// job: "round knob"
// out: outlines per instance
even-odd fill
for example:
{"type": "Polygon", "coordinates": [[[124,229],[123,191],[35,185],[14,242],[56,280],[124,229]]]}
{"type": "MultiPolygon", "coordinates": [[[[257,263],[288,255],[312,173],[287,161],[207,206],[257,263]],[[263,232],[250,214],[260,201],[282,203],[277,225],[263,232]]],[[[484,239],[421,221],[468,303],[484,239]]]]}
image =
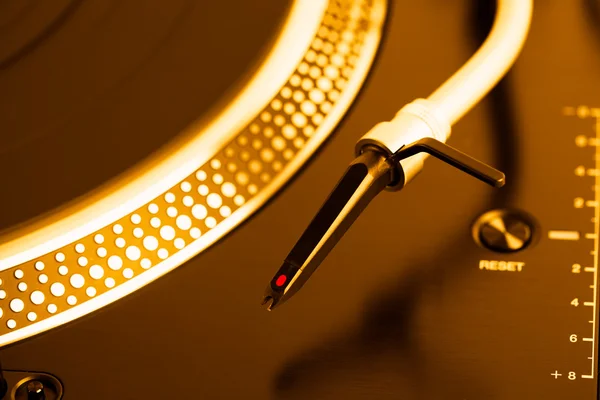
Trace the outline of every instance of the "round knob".
{"type": "Polygon", "coordinates": [[[30,400],[45,400],[46,397],[44,391],[44,386],[41,381],[34,380],[27,383],[27,392],[28,396],[27,399],[30,400]]]}
{"type": "Polygon", "coordinates": [[[515,252],[524,249],[530,242],[532,235],[532,228],[530,223],[522,216],[515,213],[496,211],[483,215],[476,227],[478,231],[478,239],[483,246],[493,251],[502,252],[515,252]]]}

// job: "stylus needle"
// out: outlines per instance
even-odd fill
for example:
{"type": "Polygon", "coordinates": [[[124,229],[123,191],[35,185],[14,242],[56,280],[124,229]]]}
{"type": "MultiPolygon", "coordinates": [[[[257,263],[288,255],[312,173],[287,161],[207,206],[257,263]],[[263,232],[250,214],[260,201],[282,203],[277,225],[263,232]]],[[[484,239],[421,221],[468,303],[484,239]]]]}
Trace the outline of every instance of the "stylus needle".
{"type": "Polygon", "coordinates": [[[265,292],[262,304],[267,304],[269,311],[283,303],[297,292],[316,270],[323,260],[374,197],[378,194],[392,181],[392,167],[386,156],[379,152],[369,150],[365,152],[352,162],[339,182],[296,244],[286,258],[283,264],[269,284],[265,292]]]}

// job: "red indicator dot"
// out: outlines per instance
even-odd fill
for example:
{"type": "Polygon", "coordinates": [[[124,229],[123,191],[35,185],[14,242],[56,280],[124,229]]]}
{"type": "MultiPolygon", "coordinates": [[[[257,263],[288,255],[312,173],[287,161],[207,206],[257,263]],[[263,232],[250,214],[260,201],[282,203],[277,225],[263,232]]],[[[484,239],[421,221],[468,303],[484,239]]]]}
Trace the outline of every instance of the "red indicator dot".
{"type": "Polygon", "coordinates": [[[276,285],[280,287],[284,285],[287,279],[288,278],[284,275],[280,275],[277,279],[276,281],[276,285]]]}

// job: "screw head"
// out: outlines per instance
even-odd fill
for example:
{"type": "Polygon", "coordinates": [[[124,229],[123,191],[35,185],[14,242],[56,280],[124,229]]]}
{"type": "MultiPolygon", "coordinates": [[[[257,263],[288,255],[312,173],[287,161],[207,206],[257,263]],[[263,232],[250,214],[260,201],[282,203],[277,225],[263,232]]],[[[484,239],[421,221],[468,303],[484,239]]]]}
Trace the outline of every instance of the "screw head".
{"type": "Polygon", "coordinates": [[[33,380],[28,382],[26,387],[28,396],[28,400],[45,400],[44,386],[41,381],[35,380],[33,380]]]}

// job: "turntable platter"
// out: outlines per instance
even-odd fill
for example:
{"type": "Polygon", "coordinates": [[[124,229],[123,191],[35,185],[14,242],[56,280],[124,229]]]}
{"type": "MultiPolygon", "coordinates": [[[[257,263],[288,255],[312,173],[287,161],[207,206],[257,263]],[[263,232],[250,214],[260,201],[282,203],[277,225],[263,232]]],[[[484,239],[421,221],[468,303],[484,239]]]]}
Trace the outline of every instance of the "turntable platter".
{"type": "MultiPolygon", "coordinates": [[[[295,1],[268,44],[265,55],[243,74],[246,82],[231,78],[238,87],[213,86],[214,93],[201,91],[203,82],[218,70],[203,70],[204,79],[195,79],[197,88],[179,77],[178,68],[191,56],[169,54],[181,47],[176,41],[165,47],[164,65],[157,66],[167,78],[146,71],[146,64],[108,96],[98,97],[103,101],[80,115],[76,108],[85,101],[72,101],[73,121],[94,125],[92,137],[104,142],[103,131],[112,130],[114,142],[104,143],[106,151],[96,154],[108,163],[126,153],[118,140],[127,135],[134,142],[144,142],[151,126],[177,137],[125,172],[78,199],[3,235],[0,240],[0,305],[5,323],[0,323],[0,343],[6,345],[73,320],[117,300],[162,276],[210,246],[251,215],[282,187],[327,137],[347,110],[365,78],[379,44],[386,2],[380,0],[370,3],[359,0],[334,1],[320,0],[309,2],[295,1]],[[187,96],[206,95],[202,103],[206,113],[190,123],[197,101],[188,101],[187,96]],[[168,109],[176,110],[172,113],[187,126],[174,125],[168,109]],[[139,88],[138,75],[153,77],[139,88]],[[170,101],[180,90],[187,93],[176,101],[170,101]],[[149,99],[153,108],[145,106],[138,98],[149,99]],[[126,99],[132,100],[130,106],[122,107],[126,99]],[[150,113],[140,112],[137,107],[145,107],[150,113]],[[128,96],[120,87],[131,90],[128,96]],[[219,94],[224,89],[229,98],[219,94]]],[[[70,150],[76,154],[71,169],[94,160],[96,147],[82,124],[68,130],[76,135],[76,148],[65,149],[60,139],[56,142],[62,151],[70,150]]],[[[7,83],[21,82],[27,87],[31,79],[7,76],[7,83]]],[[[49,153],[37,160],[43,164],[50,159],[62,160],[48,148],[49,153]]],[[[72,138],[56,132],[29,143],[44,143],[46,137],[72,138]]],[[[197,63],[210,63],[209,45],[197,63]]],[[[83,176],[61,175],[63,184],[74,177],[85,180],[83,176]]],[[[87,78],[95,84],[105,78],[101,69],[97,79],[87,78]]],[[[25,126],[37,117],[17,119],[25,126]]],[[[7,63],[20,61],[18,56],[10,56],[7,63]]],[[[224,55],[217,62],[233,62],[224,55]]],[[[183,68],[191,73],[193,65],[183,68]]]]}

